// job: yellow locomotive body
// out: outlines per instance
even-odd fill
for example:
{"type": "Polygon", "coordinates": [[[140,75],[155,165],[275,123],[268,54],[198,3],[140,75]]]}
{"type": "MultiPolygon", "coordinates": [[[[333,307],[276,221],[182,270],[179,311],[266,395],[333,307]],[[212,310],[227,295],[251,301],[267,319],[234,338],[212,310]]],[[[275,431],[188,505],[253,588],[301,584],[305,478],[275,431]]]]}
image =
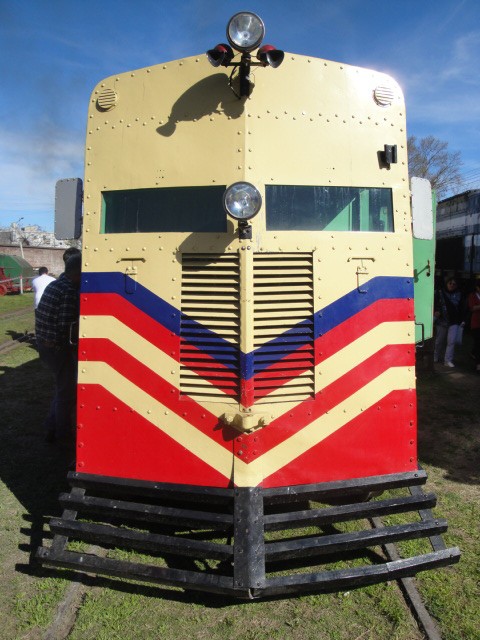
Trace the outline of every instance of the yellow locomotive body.
{"type": "Polygon", "coordinates": [[[105,79],[93,92],[88,119],[84,207],[84,279],[81,316],[79,440],[78,470],[105,475],[226,486],[296,484],[416,469],[412,241],[403,96],[397,84],[385,74],[302,56],[287,55],[281,70],[256,70],[261,77],[248,100],[238,100],[230,89],[226,73],[213,72],[204,58],[190,58],[105,79]],[[227,219],[220,202],[226,186],[244,180],[256,185],[264,198],[261,211],[251,222],[251,239],[240,239],[235,221],[227,219]],[[201,467],[197,480],[178,465],[185,454],[201,467]],[[383,162],[384,144],[397,145],[398,163],[383,162]],[[102,406],[89,388],[101,386],[111,400],[102,406]],[[138,371],[127,363],[117,366],[120,351],[141,365],[138,371]],[[176,452],[168,461],[161,458],[170,446],[176,452]],[[123,453],[116,451],[119,439],[126,442],[123,453]],[[122,401],[111,421],[114,400],[122,401]],[[333,435],[337,444],[321,448],[333,435]],[[114,344],[118,358],[106,353],[114,344]],[[341,430],[350,431],[342,445],[341,430]],[[393,424],[402,411],[402,424],[393,424]],[[132,408],[139,425],[133,427],[132,408]]]}
{"type": "Polygon", "coordinates": [[[221,44],[206,56],[187,58],[106,78],[95,89],[90,100],[85,161],[78,397],[77,467],[70,477],[72,492],[61,497],[65,516],[49,523],[56,537],[51,548],[39,548],[38,557],[47,564],[246,597],[351,587],[395,578],[458,561],[459,549],[446,549],[439,535],[447,526],[428,512],[436,497],[420,492],[426,475],[417,465],[416,423],[414,285],[420,276],[414,265],[404,99],[397,82],[383,73],[261,47],[253,64],[248,48],[236,64],[231,47],[221,44]],[[377,554],[374,563],[329,571],[322,567],[345,550],[371,560],[370,546],[425,536],[431,538],[433,552],[389,562],[377,554]],[[141,564],[111,555],[101,558],[69,549],[70,538],[167,554],[164,563],[141,564]],[[421,510],[412,522],[363,531],[365,518],[421,510]],[[411,489],[409,496],[364,500],[392,488],[411,489]],[[309,534],[277,537],[269,532],[306,527],[309,534]],[[90,522],[93,516],[120,524],[114,527],[90,522]],[[358,524],[342,532],[345,521],[358,524]]]}

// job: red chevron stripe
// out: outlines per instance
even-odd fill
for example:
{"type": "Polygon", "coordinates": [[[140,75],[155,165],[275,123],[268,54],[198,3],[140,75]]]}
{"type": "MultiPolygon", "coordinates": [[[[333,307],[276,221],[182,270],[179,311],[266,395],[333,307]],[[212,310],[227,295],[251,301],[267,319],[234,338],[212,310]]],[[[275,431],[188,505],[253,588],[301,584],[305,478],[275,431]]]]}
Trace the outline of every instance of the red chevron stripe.
{"type": "Polygon", "coordinates": [[[81,294],[81,303],[80,314],[86,316],[91,315],[95,316],[101,315],[114,317],[149,342],[169,355],[175,360],[179,361],[179,349],[180,341],[179,336],[168,330],[161,324],[117,294],[90,294],[81,294]]]}
{"type": "Polygon", "coordinates": [[[413,320],[414,316],[413,299],[393,299],[378,301],[368,307],[332,329],[326,334],[317,338],[315,345],[316,349],[315,365],[330,357],[338,351],[359,338],[379,325],[386,322],[393,322],[413,320]]]}
{"type": "MultiPolygon", "coordinates": [[[[413,301],[405,299],[393,299],[391,300],[380,300],[358,313],[317,339],[314,346],[315,360],[315,365],[317,365],[383,322],[405,321],[413,318],[413,301]]],[[[298,359],[302,352],[309,348],[307,344],[278,362],[272,365],[255,376],[253,385],[255,390],[255,401],[264,398],[286,383],[293,380],[299,375],[312,367],[312,363],[303,361],[298,359]],[[257,383],[267,378],[270,383],[268,388],[262,388],[262,384],[257,383]],[[271,387],[272,377],[277,378],[278,383],[275,387],[271,387]],[[285,376],[285,367],[288,363],[290,367],[289,375],[285,376]]]]}
{"type": "Polygon", "coordinates": [[[186,359],[190,363],[189,370],[195,373],[200,377],[215,386],[215,379],[220,379],[225,382],[227,379],[231,381],[233,388],[229,388],[225,383],[221,385],[222,392],[229,396],[236,398],[238,394],[237,390],[238,384],[238,374],[208,354],[200,350],[189,342],[181,339],[181,348],[188,347],[188,353],[182,361],[182,365],[186,359]],[[192,366],[197,357],[198,361],[198,366],[192,366]]]}
{"type": "Polygon", "coordinates": [[[240,383],[240,399],[242,407],[251,407],[255,402],[255,397],[254,378],[247,379],[242,379],[240,383]]]}
{"type": "Polygon", "coordinates": [[[417,470],[416,419],[416,396],[414,390],[398,390],[389,394],[377,404],[362,413],[336,432],[267,478],[260,484],[264,487],[272,487],[314,483],[413,471],[417,470]]]}
{"type": "Polygon", "coordinates": [[[216,442],[229,449],[231,439],[237,434],[231,428],[224,425],[219,418],[206,410],[189,397],[180,395],[179,390],[111,341],[107,339],[91,339],[81,338],[79,349],[79,359],[83,361],[98,361],[105,362],[136,386],[155,399],[216,442]]]}
{"type": "MultiPolygon", "coordinates": [[[[407,345],[390,345],[381,350],[317,394],[315,398],[304,401],[287,414],[283,415],[262,430],[249,434],[241,434],[242,445],[235,448],[242,450],[242,459],[247,463],[290,437],[295,433],[334,407],[386,370],[392,366],[414,366],[414,354],[412,348],[407,345]]],[[[81,360],[104,361],[134,384],[222,446],[230,449],[232,439],[238,442],[239,432],[224,425],[221,421],[190,398],[180,396],[178,390],[109,340],[103,339],[81,339],[79,352],[81,360]]]]}
{"type": "Polygon", "coordinates": [[[415,362],[414,347],[409,345],[388,345],[316,394],[315,398],[308,399],[300,403],[292,410],[276,419],[260,431],[242,436],[242,460],[249,462],[292,436],[306,426],[326,413],[384,372],[393,366],[414,366],[415,362]],[[256,436],[260,437],[256,444],[252,444],[256,436]]]}
{"type": "Polygon", "coordinates": [[[102,387],[88,384],[79,386],[78,404],[77,457],[76,469],[80,472],[117,477],[163,482],[221,487],[232,487],[231,481],[167,435],[102,387]]]}
{"type": "MultiPolygon", "coordinates": [[[[81,298],[81,315],[105,315],[114,317],[152,344],[178,361],[180,348],[179,337],[117,294],[83,294],[81,298]]],[[[319,363],[382,322],[407,320],[413,317],[413,301],[405,299],[379,300],[315,341],[315,364],[319,363]]],[[[311,367],[312,363],[301,359],[302,352],[309,348],[304,345],[278,362],[257,374],[253,380],[241,381],[241,402],[243,406],[249,407],[311,367]],[[279,383],[272,387],[272,377],[279,383]],[[269,379],[268,385],[261,382],[269,379]],[[287,367],[289,375],[285,375],[287,367]]],[[[229,369],[210,356],[189,345],[202,357],[203,363],[197,367],[190,367],[196,374],[214,384],[216,378],[234,378],[235,374],[229,369]],[[204,373],[208,368],[208,376],[204,373]]],[[[236,396],[236,390],[226,387],[222,390],[231,397],[236,396]]]]}
{"type": "MultiPolygon", "coordinates": [[[[180,338],[174,333],[169,331],[158,322],[117,294],[83,294],[81,298],[81,315],[102,315],[114,317],[154,346],[171,356],[174,360],[179,361],[180,345],[180,338]]],[[[235,377],[235,373],[207,354],[198,350],[195,346],[183,341],[190,349],[196,351],[202,358],[201,366],[189,368],[204,379],[214,382],[214,378],[219,377],[228,378],[235,377]],[[207,376],[202,369],[210,368],[218,371],[209,371],[207,376]]],[[[235,396],[237,391],[227,389],[223,391],[228,395],[235,396]]]]}
{"type": "MultiPolygon", "coordinates": [[[[79,392],[77,447],[77,471],[93,474],[153,481],[221,487],[232,487],[231,481],[180,445],[99,385],[81,385],[79,392]]],[[[416,470],[415,413],[415,394],[412,390],[393,392],[313,448],[267,478],[261,483],[263,487],[271,487],[304,484],[416,470]],[[402,410],[408,406],[408,414],[402,410]]]]}

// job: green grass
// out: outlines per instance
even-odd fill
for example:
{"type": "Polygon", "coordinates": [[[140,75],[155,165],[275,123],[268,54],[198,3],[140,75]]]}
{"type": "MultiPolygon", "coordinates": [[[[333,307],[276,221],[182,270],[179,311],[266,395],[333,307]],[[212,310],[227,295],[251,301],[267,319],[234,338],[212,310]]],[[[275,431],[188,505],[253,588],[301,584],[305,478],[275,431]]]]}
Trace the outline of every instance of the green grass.
{"type": "Polygon", "coordinates": [[[173,639],[189,638],[219,640],[229,639],[265,640],[270,639],[343,640],[361,637],[373,640],[386,637],[413,640],[421,637],[414,629],[408,613],[399,597],[396,584],[365,588],[361,591],[342,594],[307,596],[287,600],[233,603],[214,596],[196,596],[188,597],[177,591],[166,594],[153,588],[137,587],[127,591],[102,588],[87,596],[70,639],[77,640],[84,638],[109,639],[118,635],[127,640],[138,638],[152,640],[162,637],[173,639]]]}
{"type": "Polygon", "coordinates": [[[57,606],[68,583],[64,579],[48,577],[46,572],[31,564],[31,553],[40,544],[45,528],[45,518],[59,514],[57,498],[59,491],[65,489],[68,462],[59,450],[45,444],[42,423],[48,409],[52,389],[50,375],[40,363],[37,352],[26,343],[11,351],[0,355],[0,405],[1,409],[0,432],[0,618],[0,639],[5,640],[15,640],[24,636],[25,630],[48,625],[52,619],[57,606]]]}
{"type": "Polygon", "coordinates": [[[26,312],[25,315],[6,318],[0,318],[0,346],[5,345],[21,338],[27,334],[33,332],[35,324],[33,310],[30,312],[26,312]]]}
{"type": "MultiPolygon", "coordinates": [[[[220,597],[122,581],[99,578],[87,591],[69,640],[132,640],[137,639],[276,640],[418,640],[422,637],[411,618],[395,583],[382,584],[354,591],[323,595],[318,594],[273,601],[236,602],[220,597]]],[[[56,498],[66,487],[67,460],[64,451],[44,443],[41,424],[50,400],[51,380],[32,347],[24,345],[0,357],[0,439],[0,640],[41,639],[70,583],[69,573],[45,571],[31,562],[31,553],[47,534],[48,517],[62,513],[56,498]]],[[[447,544],[461,546],[462,561],[453,567],[419,574],[417,583],[428,608],[438,621],[443,640],[480,640],[479,578],[480,574],[480,484],[478,462],[480,435],[476,410],[478,399],[478,379],[468,372],[440,372],[435,375],[424,375],[419,377],[420,457],[430,477],[426,488],[438,495],[437,516],[449,519],[449,530],[445,537],[447,544]]],[[[423,550],[413,541],[405,544],[409,551],[423,550]]]]}
{"type": "Polygon", "coordinates": [[[0,346],[13,341],[28,333],[33,332],[35,323],[33,305],[33,293],[26,293],[23,295],[9,295],[0,297],[0,346]]]}
{"type": "Polygon", "coordinates": [[[22,295],[19,294],[0,296],[0,315],[5,313],[9,313],[23,309],[29,308],[33,309],[33,292],[27,292],[22,295]]]}

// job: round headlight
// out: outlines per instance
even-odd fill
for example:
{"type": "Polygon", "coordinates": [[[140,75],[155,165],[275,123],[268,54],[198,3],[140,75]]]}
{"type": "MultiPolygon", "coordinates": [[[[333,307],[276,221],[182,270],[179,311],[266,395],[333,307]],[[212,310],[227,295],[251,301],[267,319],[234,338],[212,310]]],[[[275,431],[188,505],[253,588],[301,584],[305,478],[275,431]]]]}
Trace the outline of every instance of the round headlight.
{"type": "Polygon", "coordinates": [[[227,26],[227,37],[231,46],[240,51],[248,52],[258,47],[262,41],[265,34],[265,30],[263,22],[256,14],[249,12],[239,12],[231,18],[227,26]]]}
{"type": "Polygon", "coordinates": [[[262,203],[261,193],[251,184],[247,182],[237,182],[228,187],[224,195],[223,202],[225,210],[229,215],[238,220],[247,220],[255,216],[258,212],[262,203]]]}

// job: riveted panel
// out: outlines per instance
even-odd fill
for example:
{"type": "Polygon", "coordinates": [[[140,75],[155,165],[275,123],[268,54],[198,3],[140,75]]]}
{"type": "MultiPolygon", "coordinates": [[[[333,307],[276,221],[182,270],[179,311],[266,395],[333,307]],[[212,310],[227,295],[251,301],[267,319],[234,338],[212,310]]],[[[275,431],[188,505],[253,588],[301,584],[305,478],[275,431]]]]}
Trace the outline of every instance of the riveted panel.
{"type": "Polygon", "coordinates": [[[148,479],[180,481],[185,466],[184,483],[244,486],[293,484],[335,477],[357,477],[360,466],[379,474],[414,468],[412,428],[403,428],[403,415],[415,422],[410,396],[414,393],[413,269],[404,103],[400,87],[386,74],[288,53],[279,69],[255,68],[255,87],[249,99],[239,100],[230,89],[227,69],[212,69],[205,56],[182,59],[106,78],[93,92],[88,117],[84,203],[83,292],[81,331],[81,379],[90,406],[98,396],[118,407],[122,398],[126,405],[112,422],[103,410],[90,409],[84,425],[82,460],[89,469],[114,475],[146,477],[144,459],[148,455],[148,479]],[[312,225],[297,224],[286,200],[281,219],[290,221],[287,229],[267,225],[267,185],[308,187],[297,192],[325,193],[306,216],[312,225]],[[258,215],[250,220],[251,237],[240,238],[238,221],[222,216],[222,189],[238,180],[250,180],[259,190],[264,200],[258,215]],[[330,193],[343,188],[354,196],[338,211],[342,220],[360,206],[360,225],[315,224],[330,193]],[[369,206],[365,192],[380,189],[389,199],[388,225],[381,226],[385,213],[369,206]],[[398,163],[385,168],[380,155],[386,144],[398,146],[398,163]],[[124,203],[124,195],[140,196],[145,215],[137,225],[135,205],[124,203]],[[213,198],[203,205],[197,197],[175,199],[182,189],[194,195],[207,187],[213,198]],[[217,212],[219,223],[205,230],[205,209],[217,212]],[[399,418],[389,423],[376,407],[386,407],[399,418]],[[104,461],[96,426],[99,414],[102,420],[104,461]],[[343,447],[349,436],[355,444],[350,455],[343,447]],[[395,443],[393,456],[388,455],[390,435],[395,443]],[[105,453],[115,449],[117,460],[105,453]],[[142,448],[129,445],[142,440],[142,448]],[[356,454],[362,449],[362,466],[356,454]]]}

